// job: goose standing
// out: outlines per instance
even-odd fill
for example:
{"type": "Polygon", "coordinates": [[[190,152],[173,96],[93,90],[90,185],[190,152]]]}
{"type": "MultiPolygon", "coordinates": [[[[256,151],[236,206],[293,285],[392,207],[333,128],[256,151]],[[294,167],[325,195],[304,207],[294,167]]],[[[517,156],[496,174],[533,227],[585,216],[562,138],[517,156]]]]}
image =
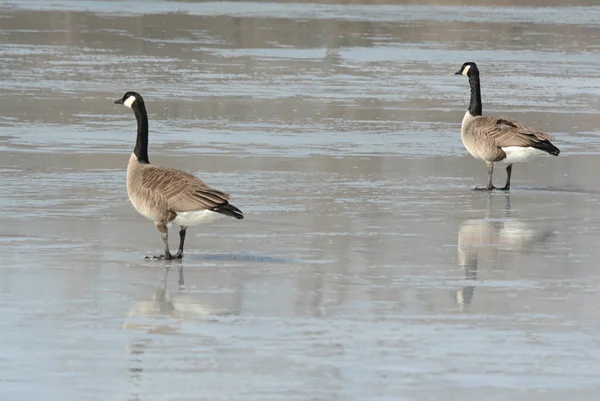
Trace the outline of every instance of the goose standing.
{"type": "Polygon", "coordinates": [[[560,155],[560,150],[550,142],[553,138],[546,134],[510,118],[482,116],[482,106],[479,74],[479,70],[474,62],[466,62],[456,74],[468,77],[471,90],[471,95],[469,107],[462,121],[461,130],[461,138],[466,149],[473,157],[486,161],[488,173],[488,187],[473,188],[477,190],[509,190],[512,168],[512,164],[518,162],[525,162],[535,157],[546,153],[556,156],[560,155]],[[507,178],[505,186],[501,188],[494,187],[492,181],[493,169],[496,162],[507,164],[507,178]]]}
{"type": "Polygon", "coordinates": [[[127,172],[127,189],[130,200],[137,211],[145,217],[155,222],[156,226],[162,237],[164,244],[164,255],[156,256],[152,259],[165,259],[182,258],[185,238],[188,226],[211,222],[224,215],[240,219],[244,217],[242,211],[229,203],[230,198],[228,194],[211,188],[198,178],[181,170],[150,165],[148,154],[148,118],[143,98],[137,92],[128,92],[120,99],[116,100],[114,104],[122,104],[132,109],[137,120],[137,138],[135,147],[129,161],[127,172]],[[180,228],[180,240],[178,252],[174,256],[169,252],[168,237],[168,226],[172,223],[178,224],[180,228]]]}

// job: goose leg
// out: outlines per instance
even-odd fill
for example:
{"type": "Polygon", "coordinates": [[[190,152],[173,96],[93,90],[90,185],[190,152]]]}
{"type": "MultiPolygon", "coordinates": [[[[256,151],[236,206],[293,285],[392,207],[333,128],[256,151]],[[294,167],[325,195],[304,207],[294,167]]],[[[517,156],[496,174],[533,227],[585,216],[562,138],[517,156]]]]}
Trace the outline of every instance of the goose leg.
{"type": "Polygon", "coordinates": [[[178,251],[174,258],[181,259],[183,256],[183,250],[185,238],[186,234],[187,226],[181,226],[180,229],[179,233],[180,237],[180,242],[178,251]]]}
{"type": "Polygon", "coordinates": [[[512,170],[512,164],[509,164],[506,168],[507,176],[507,180],[505,186],[502,188],[498,188],[501,190],[503,190],[508,191],[510,188],[510,182],[512,170]]]}
{"type": "Polygon", "coordinates": [[[487,187],[478,187],[472,188],[475,190],[492,190],[496,189],[493,185],[492,178],[493,174],[494,166],[493,162],[486,162],[487,169],[488,173],[488,183],[487,187]]]}
{"type": "Polygon", "coordinates": [[[173,259],[173,257],[170,253],[168,243],[168,229],[165,223],[156,223],[156,226],[160,233],[163,240],[164,246],[165,247],[164,254],[159,256],[150,257],[146,257],[146,259],[163,260],[169,260],[173,259]]]}

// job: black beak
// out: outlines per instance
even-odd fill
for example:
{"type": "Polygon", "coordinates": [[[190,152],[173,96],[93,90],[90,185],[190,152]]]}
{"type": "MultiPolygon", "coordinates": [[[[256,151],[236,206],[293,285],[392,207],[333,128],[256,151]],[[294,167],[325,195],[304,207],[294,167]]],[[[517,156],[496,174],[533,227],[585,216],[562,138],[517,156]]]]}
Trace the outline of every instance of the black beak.
{"type": "Polygon", "coordinates": [[[462,75],[462,70],[461,72],[460,70],[456,72],[455,75],[462,75]]]}
{"type": "Polygon", "coordinates": [[[119,99],[115,101],[114,100],[114,104],[123,104],[123,99],[119,99]]]}

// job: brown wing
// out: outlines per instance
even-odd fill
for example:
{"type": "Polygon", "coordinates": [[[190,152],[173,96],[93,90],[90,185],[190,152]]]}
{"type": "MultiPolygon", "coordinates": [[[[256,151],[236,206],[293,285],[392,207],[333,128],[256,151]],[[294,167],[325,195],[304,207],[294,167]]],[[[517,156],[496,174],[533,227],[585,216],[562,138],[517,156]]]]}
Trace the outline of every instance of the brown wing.
{"type": "Polygon", "coordinates": [[[550,135],[527,126],[515,120],[503,117],[481,117],[474,120],[472,124],[475,131],[479,131],[479,134],[493,140],[495,145],[500,148],[513,146],[524,147],[533,147],[556,155],[561,152],[550,142],[553,138],[550,135]]]}
{"type": "Polygon", "coordinates": [[[226,205],[230,197],[228,194],[211,188],[198,178],[181,170],[151,166],[145,169],[142,174],[142,186],[147,189],[163,197],[167,202],[169,209],[174,212],[179,212],[208,209],[212,209],[222,205],[226,205]]]}

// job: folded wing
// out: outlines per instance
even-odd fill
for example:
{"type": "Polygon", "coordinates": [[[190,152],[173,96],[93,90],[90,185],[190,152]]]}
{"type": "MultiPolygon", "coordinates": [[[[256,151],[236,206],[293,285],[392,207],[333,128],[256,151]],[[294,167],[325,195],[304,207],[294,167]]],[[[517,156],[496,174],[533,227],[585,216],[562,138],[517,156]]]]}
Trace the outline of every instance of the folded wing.
{"type": "Polygon", "coordinates": [[[184,212],[202,210],[209,210],[218,209],[229,204],[230,195],[211,188],[201,180],[192,175],[180,170],[168,168],[154,167],[149,167],[143,171],[142,178],[142,186],[148,190],[162,197],[167,203],[170,211],[177,212],[184,212]]]}
{"type": "Polygon", "coordinates": [[[503,117],[481,117],[474,120],[472,128],[475,131],[479,131],[480,135],[485,136],[494,141],[495,146],[502,148],[509,147],[531,147],[542,150],[553,155],[558,155],[561,151],[551,143],[552,138],[550,135],[527,126],[515,120],[503,117]]]}

